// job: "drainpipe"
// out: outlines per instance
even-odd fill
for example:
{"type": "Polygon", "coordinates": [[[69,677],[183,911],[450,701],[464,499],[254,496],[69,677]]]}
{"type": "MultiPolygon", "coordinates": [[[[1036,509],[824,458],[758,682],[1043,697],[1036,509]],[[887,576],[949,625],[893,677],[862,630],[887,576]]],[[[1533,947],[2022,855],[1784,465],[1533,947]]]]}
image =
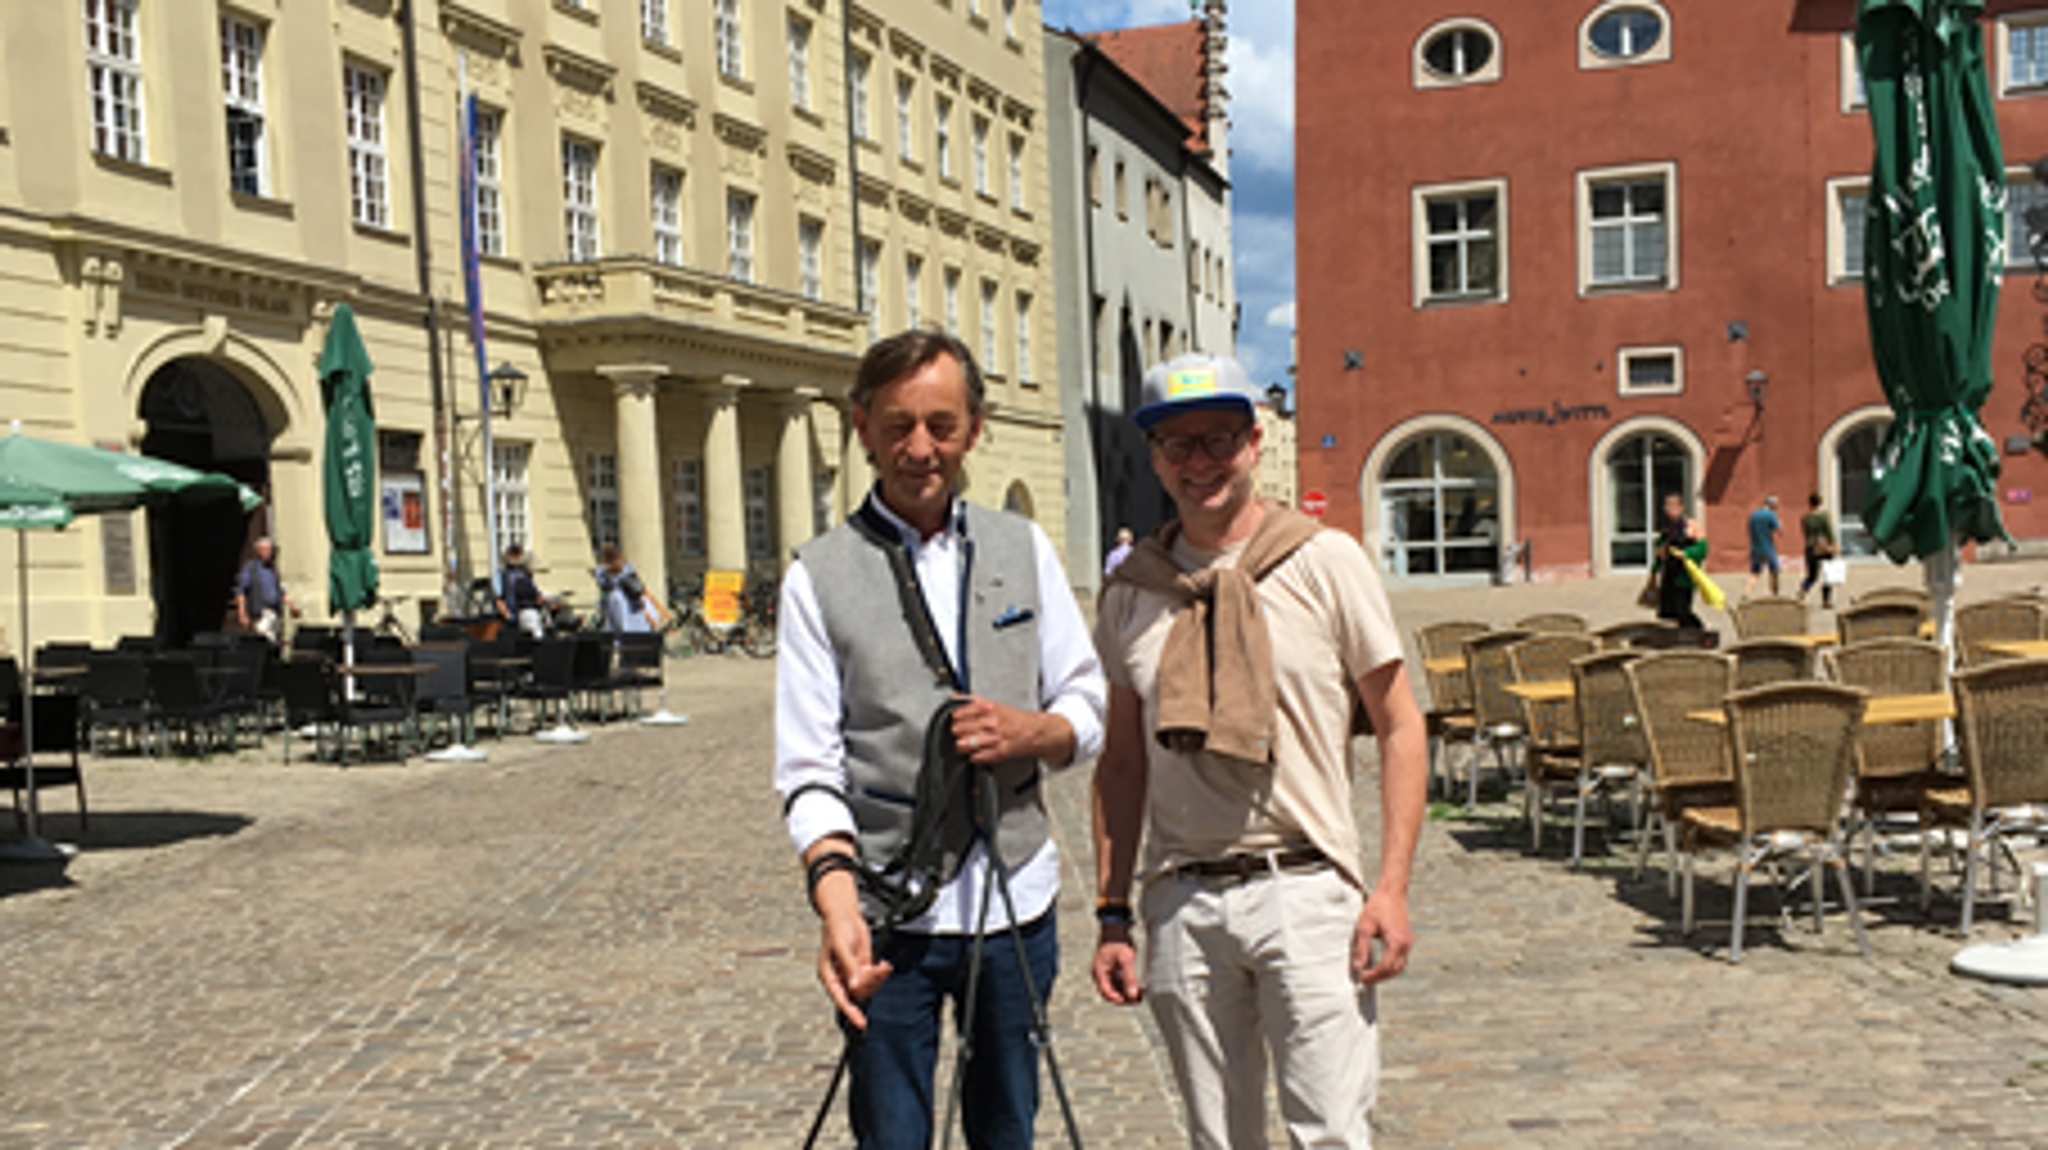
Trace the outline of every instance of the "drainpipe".
{"type": "Polygon", "coordinates": [[[414,220],[414,249],[418,290],[425,303],[423,321],[427,339],[431,410],[444,490],[443,536],[447,567],[445,582],[461,586],[457,565],[460,553],[456,543],[456,522],[445,495],[453,486],[449,481],[452,446],[446,427],[447,408],[440,353],[441,333],[438,304],[433,293],[424,166],[414,0],[401,0],[398,16],[402,26],[404,75],[406,90],[411,195],[414,220]]]}

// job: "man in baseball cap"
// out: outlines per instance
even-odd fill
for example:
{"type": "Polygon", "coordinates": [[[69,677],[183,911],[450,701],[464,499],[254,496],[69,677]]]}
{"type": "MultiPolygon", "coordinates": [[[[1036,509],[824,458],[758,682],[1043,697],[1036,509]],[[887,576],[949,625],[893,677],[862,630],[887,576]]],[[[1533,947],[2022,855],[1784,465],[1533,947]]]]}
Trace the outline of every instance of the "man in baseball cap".
{"type": "Polygon", "coordinates": [[[1095,773],[1099,940],[1092,971],[1099,994],[1120,1006],[1148,998],[1168,1047],[1195,1146],[1264,1146],[1267,1064],[1275,1064],[1293,1145],[1366,1148],[1379,1071],[1374,985],[1401,973],[1412,945],[1406,890],[1425,804],[1424,726],[1405,672],[1400,636],[1373,567],[1356,539],[1253,495],[1260,444],[1255,395],[1240,365],[1225,356],[1183,356],[1150,371],[1134,421],[1147,434],[1154,469],[1179,518],[1134,549],[1112,576],[1100,602],[1096,641],[1111,688],[1106,743],[1095,773]],[[1378,740],[1382,800],[1378,872],[1369,888],[1349,790],[1354,698],[1361,702],[1378,740]],[[1133,941],[1140,921],[1149,944],[1142,968],[1133,941]],[[1144,879],[1140,904],[1130,902],[1135,879],[1144,879]]]}

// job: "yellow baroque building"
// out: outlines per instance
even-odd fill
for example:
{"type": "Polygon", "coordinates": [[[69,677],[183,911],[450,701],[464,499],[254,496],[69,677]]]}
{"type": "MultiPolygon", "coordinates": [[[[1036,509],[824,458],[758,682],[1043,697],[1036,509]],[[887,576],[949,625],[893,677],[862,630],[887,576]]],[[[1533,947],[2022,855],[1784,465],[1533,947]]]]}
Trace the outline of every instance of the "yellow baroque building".
{"type": "MultiPolygon", "coordinates": [[[[325,614],[321,394],[313,366],[335,305],[353,307],[373,361],[383,503],[377,550],[386,594],[442,605],[511,541],[530,547],[542,587],[594,597],[587,571],[595,544],[615,538],[655,589],[716,568],[773,576],[795,546],[857,504],[871,477],[844,406],[858,357],[876,335],[914,325],[948,327],[975,349],[989,380],[990,421],[966,475],[968,498],[1032,515],[1064,549],[1041,35],[1033,0],[318,0],[50,0],[0,6],[0,421],[20,420],[23,433],[146,452],[237,475],[268,499],[248,520],[223,507],[96,518],[29,542],[37,639],[160,633],[173,641],[221,625],[236,570],[257,534],[274,535],[287,585],[313,618],[325,614]],[[526,378],[483,449],[479,371],[464,303],[458,179],[465,89],[479,103],[477,226],[488,360],[526,378]],[[498,535],[485,539],[487,474],[498,535]]],[[[13,578],[0,579],[4,619],[14,620],[13,578]]]]}

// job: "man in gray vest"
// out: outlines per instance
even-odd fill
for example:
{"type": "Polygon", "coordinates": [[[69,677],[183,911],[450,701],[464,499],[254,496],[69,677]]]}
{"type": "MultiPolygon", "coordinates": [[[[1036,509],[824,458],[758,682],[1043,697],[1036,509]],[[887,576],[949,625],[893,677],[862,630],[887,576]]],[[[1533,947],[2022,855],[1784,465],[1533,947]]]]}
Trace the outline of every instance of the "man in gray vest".
{"type": "Polygon", "coordinates": [[[775,778],[793,842],[805,858],[811,903],[823,921],[818,973],[850,1041],[850,1122],[861,1150],[924,1150],[932,1141],[935,1061],[943,1002],[964,1009],[974,931],[988,924],[973,1017],[960,1027],[967,1050],[962,1121],[969,1148],[1005,1150],[1030,1146],[1038,1099],[1038,1057],[1028,985],[1048,994],[1057,966],[1058,851],[1049,837],[1039,780],[1042,766],[1063,767],[1097,754],[1107,691],[1087,629],[1049,539],[1028,520],[968,504],[954,496],[959,471],[983,429],[985,388],[962,342],[941,332],[910,331],[879,342],[865,355],[850,397],[853,422],[878,479],[852,520],[804,545],[784,578],[779,621],[775,778]],[[949,736],[957,753],[992,772],[998,794],[993,844],[977,836],[921,914],[878,937],[870,931],[855,873],[891,857],[910,831],[928,721],[956,698],[949,736]],[[1015,920],[990,879],[989,848],[1007,871],[1015,920]],[[957,688],[933,672],[940,659],[957,688]]]}

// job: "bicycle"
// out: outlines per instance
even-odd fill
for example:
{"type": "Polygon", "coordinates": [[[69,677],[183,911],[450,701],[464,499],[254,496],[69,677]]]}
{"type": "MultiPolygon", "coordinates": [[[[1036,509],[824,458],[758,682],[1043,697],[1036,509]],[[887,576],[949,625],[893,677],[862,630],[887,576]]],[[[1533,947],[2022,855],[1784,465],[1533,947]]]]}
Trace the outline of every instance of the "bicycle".
{"type": "Polygon", "coordinates": [[[411,595],[400,594],[396,595],[380,595],[377,601],[382,613],[370,626],[371,632],[376,635],[396,637],[403,644],[409,646],[413,645],[413,636],[398,615],[398,607],[412,599],[411,595]]]}
{"type": "Polygon", "coordinates": [[[776,615],[778,596],[777,580],[772,577],[761,577],[742,596],[742,617],[739,627],[741,648],[749,655],[756,658],[771,658],[777,652],[776,615]]]}
{"type": "Polygon", "coordinates": [[[729,647],[729,636],[724,630],[713,626],[705,619],[702,610],[702,581],[701,577],[689,585],[671,580],[668,619],[661,629],[665,654],[672,657],[683,657],[695,654],[721,654],[729,647]]]}

